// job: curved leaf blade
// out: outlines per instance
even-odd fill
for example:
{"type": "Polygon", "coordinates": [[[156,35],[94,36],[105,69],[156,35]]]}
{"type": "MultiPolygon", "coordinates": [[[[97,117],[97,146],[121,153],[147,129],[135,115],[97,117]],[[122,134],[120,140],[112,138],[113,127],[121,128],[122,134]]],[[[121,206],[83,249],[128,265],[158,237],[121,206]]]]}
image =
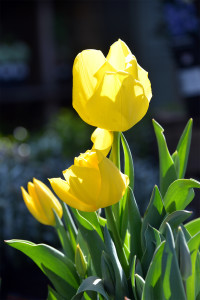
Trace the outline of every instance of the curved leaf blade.
{"type": "Polygon", "coordinates": [[[164,196],[169,186],[173,181],[177,179],[176,168],[175,170],[174,162],[169,152],[164,134],[163,135],[164,130],[154,119],[153,121],[153,125],[157,140],[159,156],[160,170],[160,187],[161,195],[164,196]]]}

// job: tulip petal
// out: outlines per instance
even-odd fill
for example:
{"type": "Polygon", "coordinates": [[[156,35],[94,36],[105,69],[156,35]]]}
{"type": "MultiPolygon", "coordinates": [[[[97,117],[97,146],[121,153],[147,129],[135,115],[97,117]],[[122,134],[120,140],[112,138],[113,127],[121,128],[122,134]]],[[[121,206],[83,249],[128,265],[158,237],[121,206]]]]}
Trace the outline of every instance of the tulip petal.
{"type": "Polygon", "coordinates": [[[40,218],[41,219],[43,220],[43,224],[46,224],[46,226],[49,222],[48,216],[46,214],[43,208],[36,192],[34,184],[32,182],[28,182],[28,193],[32,199],[32,206],[33,204],[37,213],[40,218]]]}
{"type": "Polygon", "coordinates": [[[61,200],[68,204],[70,206],[79,210],[88,212],[95,211],[96,209],[96,207],[88,205],[83,202],[79,199],[78,199],[69,192],[70,188],[69,184],[64,180],[60,178],[51,178],[53,179],[49,179],[52,187],[55,192],[61,200]]]}
{"type": "Polygon", "coordinates": [[[113,132],[104,129],[98,128],[96,128],[91,137],[91,141],[93,142],[93,147],[91,148],[99,150],[103,153],[103,155],[107,156],[111,148],[113,141],[113,132]]]}
{"type": "Polygon", "coordinates": [[[126,66],[126,56],[127,56],[132,53],[131,52],[128,47],[123,41],[119,39],[118,41],[111,45],[109,52],[106,58],[111,65],[119,71],[124,71],[126,66]]]}
{"type": "Polygon", "coordinates": [[[148,78],[148,72],[145,71],[142,67],[138,65],[138,77],[140,82],[142,82],[144,88],[145,96],[147,97],[148,101],[150,101],[152,97],[152,93],[150,80],[148,78]]]}
{"type": "Polygon", "coordinates": [[[89,150],[84,153],[80,154],[77,158],[76,156],[74,160],[74,165],[82,167],[89,167],[98,169],[99,158],[98,157],[96,154],[96,152],[92,150],[89,150]]]}
{"type": "Polygon", "coordinates": [[[65,178],[69,185],[69,193],[73,195],[75,198],[79,199],[86,204],[95,207],[95,210],[97,210],[96,203],[97,203],[100,190],[101,179],[100,177],[99,170],[95,168],[85,167],[81,167],[73,165],[70,168],[63,172],[63,174],[65,178]]]}
{"type": "Polygon", "coordinates": [[[137,81],[133,79],[133,76],[125,72],[119,72],[115,73],[106,73],[101,83],[96,91],[89,101],[85,105],[84,109],[90,116],[90,122],[86,121],[91,125],[95,126],[112,131],[123,131],[127,130],[140,121],[147,111],[149,105],[149,101],[144,94],[144,90],[142,85],[137,81]]]}
{"type": "Polygon", "coordinates": [[[58,200],[47,186],[42,182],[41,181],[34,178],[33,180],[34,186],[42,207],[45,213],[49,220],[49,223],[54,224],[55,224],[55,219],[53,211],[53,209],[55,210],[59,217],[62,217],[62,209],[61,205],[58,200]]]}
{"type": "Polygon", "coordinates": [[[103,161],[99,164],[99,168],[101,176],[102,181],[101,182],[101,190],[99,196],[99,202],[98,204],[99,208],[102,207],[106,207],[116,203],[121,199],[124,194],[129,183],[129,179],[127,175],[122,174],[118,169],[109,159],[106,158],[102,160],[103,161]]]}
{"type": "Polygon", "coordinates": [[[23,187],[21,187],[22,193],[23,198],[26,205],[29,211],[34,217],[36,220],[45,225],[48,225],[48,220],[39,210],[38,212],[38,208],[34,200],[33,199],[26,191],[23,187]]]}
{"type": "Polygon", "coordinates": [[[98,50],[85,50],[78,54],[74,62],[73,69],[73,107],[79,114],[83,120],[89,118],[87,111],[84,110],[85,102],[92,96],[97,84],[97,76],[94,76],[97,72],[106,61],[106,60],[102,52],[98,50]]]}

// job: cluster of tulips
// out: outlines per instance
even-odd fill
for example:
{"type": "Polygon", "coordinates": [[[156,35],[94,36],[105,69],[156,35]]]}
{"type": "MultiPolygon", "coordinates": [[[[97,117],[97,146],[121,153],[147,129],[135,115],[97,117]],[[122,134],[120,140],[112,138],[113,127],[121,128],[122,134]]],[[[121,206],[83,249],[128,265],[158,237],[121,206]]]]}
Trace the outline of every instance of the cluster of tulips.
{"type": "Polygon", "coordinates": [[[191,214],[185,208],[192,200],[194,196],[193,188],[200,188],[200,183],[192,179],[184,179],[189,152],[191,138],[192,120],[189,121],[179,141],[176,151],[171,156],[168,150],[162,127],[154,120],[153,124],[158,144],[160,164],[160,188],[154,187],[149,205],[142,219],[134,195],[134,169],[131,151],[122,132],[129,129],[142,119],[147,112],[152,95],[148,73],[137,62],[135,57],[123,41],[119,40],[112,45],[106,59],[100,50],[85,50],[76,57],[73,68],[73,106],[83,120],[96,128],[91,137],[94,146],[74,159],[74,164],[62,173],[65,178],[55,178],[49,179],[51,186],[57,197],[44,183],[37,179],[28,183],[28,193],[22,186],[22,194],[26,205],[32,215],[42,224],[54,226],[58,234],[63,249],[59,250],[44,244],[35,244],[29,241],[15,240],[6,241],[8,244],[24,253],[34,261],[49,279],[51,283],[48,288],[48,300],[83,299],[116,299],[155,300],[200,299],[199,275],[200,259],[198,248],[200,244],[199,220],[182,225],[191,214]],[[123,149],[124,161],[123,174],[121,170],[120,155],[121,144],[123,149]]]}
{"type": "MultiPolygon", "coordinates": [[[[140,67],[129,49],[123,41],[119,40],[111,46],[107,58],[105,58],[101,51],[93,50],[85,50],[78,55],[75,60],[73,70],[73,106],[84,121],[97,128],[93,133],[91,139],[93,143],[92,149],[74,159],[74,165],[63,172],[64,180],[60,178],[50,179],[51,186],[60,199],[72,207],[82,211],[91,212],[114,204],[120,201],[129,183],[127,175],[122,174],[112,161],[106,157],[110,151],[113,144],[114,134],[115,133],[127,130],[141,120],[146,113],[152,96],[150,82],[148,78],[148,73],[140,67]]],[[[37,180],[28,184],[28,194],[22,187],[23,198],[28,208],[35,218],[42,223],[50,225],[56,224],[52,209],[54,208],[60,217],[62,216],[62,208],[60,204],[53,195],[50,190],[37,180]]]]}

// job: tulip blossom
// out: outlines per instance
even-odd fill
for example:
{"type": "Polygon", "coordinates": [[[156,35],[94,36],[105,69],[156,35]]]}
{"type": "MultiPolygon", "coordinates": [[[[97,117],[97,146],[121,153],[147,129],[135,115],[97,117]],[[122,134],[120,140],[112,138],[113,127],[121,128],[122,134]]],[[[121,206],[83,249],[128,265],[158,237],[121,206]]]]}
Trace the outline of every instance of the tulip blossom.
{"type": "Polygon", "coordinates": [[[91,148],[99,150],[100,150],[106,157],[109,152],[113,143],[113,137],[114,139],[113,132],[109,131],[104,129],[96,128],[91,137],[91,141],[93,142],[93,147],[91,148]]]}
{"type": "Polygon", "coordinates": [[[150,100],[152,96],[151,87],[147,72],[138,64],[136,59],[127,46],[123,41],[119,40],[112,45],[106,58],[100,50],[85,50],[78,54],[74,62],[73,71],[73,106],[83,120],[90,125],[111,131],[124,131],[129,129],[142,119],[148,110],[150,100]]]}
{"type": "Polygon", "coordinates": [[[115,165],[98,150],[92,149],[75,158],[74,163],[72,166],[63,172],[65,180],[58,178],[50,179],[51,186],[60,199],[65,202],[70,206],[79,210],[88,212],[95,211],[100,208],[106,207],[116,203],[122,198],[129,183],[129,178],[120,172],[115,165]]]}
{"type": "Polygon", "coordinates": [[[55,218],[53,210],[57,213],[57,214],[61,219],[63,212],[62,207],[59,201],[54,195],[50,189],[42,182],[41,181],[34,178],[32,184],[32,182],[28,182],[28,192],[22,187],[21,186],[22,194],[23,198],[26,205],[31,214],[41,223],[47,225],[55,225],[55,218]]]}

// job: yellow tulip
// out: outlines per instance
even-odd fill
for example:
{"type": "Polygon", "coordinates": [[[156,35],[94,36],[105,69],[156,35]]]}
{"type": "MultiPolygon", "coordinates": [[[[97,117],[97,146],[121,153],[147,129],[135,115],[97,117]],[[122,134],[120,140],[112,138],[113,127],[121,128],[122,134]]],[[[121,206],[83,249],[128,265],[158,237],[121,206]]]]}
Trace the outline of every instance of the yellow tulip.
{"type": "Polygon", "coordinates": [[[23,198],[26,205],[31,214],[41,223],[46,225],[50,225],[54,226],[55,224],[55,217],[53,212],[53,208],[58,215],[61,219],[63,212],[62,207],[59,201],[58,200],[47,186],[42,182],[41,181],[34,178],[32,184],[32,182],[28,182],[28,192],[22,187],[21,186],[22,194],[23,198]]]}
{"type": "Polygon", "coordinates": [[[126,44],[123,41],[119,40],[112,45],[106,59],[101,51],[95,50],[85,50],[78,54],[74,62],[73,71],[73,106],[83,120],[90,125],[111,131],[124,131],[129,129],[142,119],[148,110],[150,100],[152,96],[151,87],[147,72],[138,64],[136,59],[126,44]]]}
{"type": "Polygon", "coordinates": [[[95,149],[100,150],[106,157],[109,152],[113,143],[113,137],[114,139],[113,132],[104,129],[98,128],[96,128],[91,137],[91,141],[93,142],[93,146],[92,149],[95,149]]]}
{"type": "Polygon", "coordinates": [[[98,150],[93,149],[85,152],[78,157],[76,157],[72,166],[63,172],[65,180],[58,178],[50,179],[51,186],[60,199],[67,203],[71,207],[87,212],[96,211],[97,209],[109,206],[118,202],[124,194],[129,182],[129,178],[120,172],[115,165],[98,150]]]}

